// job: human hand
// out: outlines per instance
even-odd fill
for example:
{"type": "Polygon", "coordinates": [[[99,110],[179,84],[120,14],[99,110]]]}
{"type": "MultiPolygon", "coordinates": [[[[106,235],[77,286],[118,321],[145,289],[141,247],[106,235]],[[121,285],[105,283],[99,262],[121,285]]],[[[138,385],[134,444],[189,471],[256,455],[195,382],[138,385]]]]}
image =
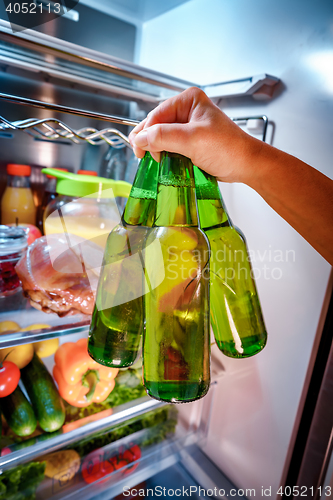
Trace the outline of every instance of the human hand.
{"type": "Polygon", "coordinates": [[[253,157],[261,147],[262,142],[253,138],[243,131],[212,102],[202,90],[192,87],[174,97],[168,99],[148,114],[147,118],[135,127],[129,135],[130,142],[137,157],[142,158],[146,151],[150,151],[155,160],[159,161],[161,151],[166,151],[178,153],[190,158],[194,164],[224,182],[244,182],[250,184],[250,180],[253,163],[253,157]]]}

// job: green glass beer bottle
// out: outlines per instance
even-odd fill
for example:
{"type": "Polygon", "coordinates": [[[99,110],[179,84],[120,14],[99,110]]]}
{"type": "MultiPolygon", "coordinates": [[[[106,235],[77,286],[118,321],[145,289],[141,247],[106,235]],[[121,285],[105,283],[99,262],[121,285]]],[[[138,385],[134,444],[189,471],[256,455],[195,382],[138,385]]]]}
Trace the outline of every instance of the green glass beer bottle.
{"type": "Polygon", "coordinates": [[[216,179],[198,168],[194,167],[198,208],[200,225],[209,240],[211,248],[210,271],[210,300],[211,322],[216,342],[219,348],[225,355],[235,358],[243,358],[255,355],[263,349],[267,340],[267,335],[251,267],[245,239],[241,232],[233,226],[226,211],[216,179]]]}
{"type": "Polygon", "coordinates": [[[148,394],[156,399],[174,403],[194,401],[207,393],[210,382],[210,325],[209,302],[209,260],[210,252],[208,239],[199,227],[196,201],[193,166],[190,160],[178,154],[162,152],[161,157],[155,216],[152,229],[148,232],[144,248],[145,276],[146,293],[144,297],[145,328],[143,336],[143,368],[144,384],[148,394]]]}
{"type": "Polygon", "coordinates": [[[131,366],[137,357],[143,326],[143,319],[142,300],[144,275],[142,253],[143,243],[148,230],[152,225],[155,209],[157,189],[158,164],[151,156],[149,152],[141,161],[122,217],[122,222],[113,229],[108,238],[105,250],[89,334],[88,351],[90,355],[94,360],[103,365],[117,368],[131,366]]]}

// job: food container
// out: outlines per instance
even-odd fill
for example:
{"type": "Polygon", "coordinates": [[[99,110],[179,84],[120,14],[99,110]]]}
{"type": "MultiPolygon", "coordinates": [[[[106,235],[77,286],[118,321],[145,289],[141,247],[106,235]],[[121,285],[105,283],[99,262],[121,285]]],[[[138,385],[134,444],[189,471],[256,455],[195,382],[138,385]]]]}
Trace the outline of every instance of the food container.
{"type": "Polygon", "coordinates": [[[0,225],[0,297],[4,297],[15,293],[20,289],[21,283],[14,267],[23,255],[28,245],[26,231],[20,227],[11,227],[4,225],[0,225]]]}

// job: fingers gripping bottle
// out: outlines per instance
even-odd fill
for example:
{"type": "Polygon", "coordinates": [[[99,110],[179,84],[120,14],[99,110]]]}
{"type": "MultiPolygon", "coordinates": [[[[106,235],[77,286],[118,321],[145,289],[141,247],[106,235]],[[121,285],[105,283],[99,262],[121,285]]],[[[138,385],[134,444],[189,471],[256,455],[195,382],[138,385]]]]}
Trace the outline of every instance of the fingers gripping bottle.
{"type": "Polygon", "coordinates": [[[177,154],[163,152],[161,157],[156,206],[153,228],[148,233],[144,249],[146,288],[147,292],[144,296],[145,328],[143,338],[143,364],[144,384],[148,394],[157,399],[169,402],[187,402],[196,400],[207,393],[210,382],[210,331],[209,308],[209,243],[203,231],[199,228],[193,170],[193,165],[189,159],[177,154]]]}
{"type": "Polygon", "coordinates": [[[153,160],[148,152],[140,163],[122,218],[122,223],[116,226],[109,235],[106,245],[89,335],[88,352],[93,359],[103,365],[117,368],[131,366],[134,362],[138,352],[143,326],[143,312],[142,308],[143,282],[144,278],[142,253],[143,243],[148,230],[152,225],[156,202],[158,163],[153,160]]]}
{"type": "Polygon", "coordinates": [[[211,322],[216,342],[219,348],[225,355],[235,358],[243,358],[255,355],[263,349],[267,340],[267,335],[256,288],[252,273],[250,260],[243,234],[232,225],[224,206],[222,198],[216,179],[198,168],[194,167],[198,208],[201,227],[209,239],[211,248],[210,271],[210,281],[211,285],[210,294],[211,322]]]}

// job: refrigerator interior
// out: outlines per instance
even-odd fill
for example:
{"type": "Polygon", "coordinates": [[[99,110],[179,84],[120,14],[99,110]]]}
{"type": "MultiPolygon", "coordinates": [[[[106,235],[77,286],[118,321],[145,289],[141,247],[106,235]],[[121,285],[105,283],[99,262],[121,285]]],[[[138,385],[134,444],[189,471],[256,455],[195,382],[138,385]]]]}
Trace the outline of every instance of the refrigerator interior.
{"type": "MultiPolygon", "coordinates": [[[[233,222],[243,230],[247,239],[257,277],[256,281],[268,332],[268,344],[260,355],[241,361],[223,358],[225,373],[218,386],[206,443],[203,449],[238,487],[271,488],[275,492],[285,479],[289,460],[311,369],[327,308],[332,286],[328,283],[330,267],[290,226],[271,210],[259,195],[246,186],[222,184],[221,191],[233,222]]],[[[333,105],[332,92],[332,36],[333,6],[331,2],[283,1],[273,5],[260,0],[229,2],[195,0],[143,24],[139,64],[205,84],[234,79],[265,72],[281,79],[280,87],[272,100],[258,101],[248,98],[221,99],[217,104],[232,118],[252,113],[268,115],[270,133],[268,140],[272,145],[300,158],[332,178],[332,135],[331,118],[333,105]],[[163,49],[167,40],[168,50],[163,49]]]]}
{"type": "MultiPolygon", "coordinates": [[[[272,496],[285,481],[331,294],[330,267],[314,250],[253,191],[248,186],[220,184],[221,192],[234,224],[242,229],[247,239],[268,334],[268,343],[261,355],[241,361],[226,358],[214,347],[212,353],[212,369],[214,385],[211,398],[178,407],[180,439],[154,450],[156,466],[164,470],[180,461],[193,479],[197,469],[189,470],[190,454],[181,455],[187,439],[195,443],[225,476],[215,481],[246,490],[255,489],[258,498],[262,489],[271,488],[272,496]]],[[[332,115],[333,7],[331,2],[322,0],[316,3],[297,0],[292,3],[285,0],[274,6],[262,0],[230,2],[214,0],[194,0],[170,3],[170,10],[156,12],[149,1],[138,14],[133,2],[126,2],[118,9],[117,3],[98,0],[94,14],[98,20],[105,13],[111,15],[115,33],[122,33],[122,38],[109,38],[105,32],[99,42],[98,32],[89,23],[87,2],[83,1],[77,7],[88,27],[89,38],[73,39],[70,21],[46,23],[38,31],[114,56],[186,82],[204,86],[265,73],[281,79],[271,99],[258,100],[248,96],[215,99],[217,105],[233,118],[267,115],[268,119],[267,142],[304,160],[332,178],[332,133],[330,124],[332,115]]],[[[92,92],[87,83],[67,83],[55,77],[44,77],[10,64],[1,68],[1,92],[94,111],[140,119],[158,103],[159,90],[155,101],[128,99],[102,87],[92,92]]],[[[65,166],[72,171],[100,164],[107,149],[106,144],[99,147],[36,141],[20,132],[20,147],[12,147],[18,140],[18,132],[12,138],[1,138],[1,189],[5,184],[5,165],[10,161],[32,164],[36,196],[41,196],[43,180],[39,170],[44,166],[65,166]]],[[[1,102],[1,115],[11,120],[50,117],[50,111],[1,102]]],[[[86,126],[101,127],[101,121],[61,113],[56,115],[74,129],[86,126]]],[[[143,460],[142,468],[133,473],[131,486],[147,480],[152,473],[143,460]]],[[[119,483],[112,494],[120,494],[120,472],[100,487],[108,499],[113,484],[119,483]]],[[[76,486],[73,490],[73,498],[84,495],[76,486]]],[[[50,326],[67,323],[56,318],[50,326]]],[[[87,498],[91,498],[92,489],[87,486],[87,498]]],[[[120,126],[120,130],[128,134],[129,128],[120,126]]],[[[148,484],[159,484],[157,477],[148,484]]],[[[22,326],[29,322],[25,315],[22,326]]],[[[34,322],[40,322],[34,312],[34,322]]],[[[258,135],[258,130],[247,130],[258,135]]]]}

